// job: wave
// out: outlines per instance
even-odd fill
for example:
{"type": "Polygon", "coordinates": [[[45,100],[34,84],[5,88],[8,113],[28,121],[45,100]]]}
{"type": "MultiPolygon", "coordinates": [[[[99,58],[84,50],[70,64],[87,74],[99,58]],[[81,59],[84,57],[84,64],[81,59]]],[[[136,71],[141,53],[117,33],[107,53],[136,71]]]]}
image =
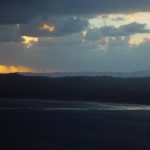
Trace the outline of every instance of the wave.
{"type": "Polygon", "coordinates": [[[0,106],[0,110],[33,110],[50,111],[86,111],[95,110],[99,111],[104,110],[120,111],[124,110],[128,110],[132,111],[137,110],[150,110],[150,106],[149,105],[145,105],[129,104],[123,104],[109,103],[91,102],[59,102],[49,101],[51,102],[42,103],[44,102],[39,103],[41,102],[36,103],[36,102],[30,104],[30,102],[22,103],[25,105],[21,106],[22,105],[10,106],[9,103],[7,107],[6,105],[1,107],[0,106]]]}

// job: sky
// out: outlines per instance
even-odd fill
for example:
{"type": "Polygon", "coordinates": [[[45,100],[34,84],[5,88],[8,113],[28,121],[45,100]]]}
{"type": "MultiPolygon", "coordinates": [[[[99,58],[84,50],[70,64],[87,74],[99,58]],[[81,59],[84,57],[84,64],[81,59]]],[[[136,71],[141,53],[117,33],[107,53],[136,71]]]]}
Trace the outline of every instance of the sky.
{"type": "Polygon", "coordinates": [[[150,1],[148,0],[25,0],[0,0],[0,73],[23,72],[45,73],[54,72],[88,72],[92,71],[97,72],[113,71],[114,72],[118,71],[125,72],[150,70],[150,1]]]}

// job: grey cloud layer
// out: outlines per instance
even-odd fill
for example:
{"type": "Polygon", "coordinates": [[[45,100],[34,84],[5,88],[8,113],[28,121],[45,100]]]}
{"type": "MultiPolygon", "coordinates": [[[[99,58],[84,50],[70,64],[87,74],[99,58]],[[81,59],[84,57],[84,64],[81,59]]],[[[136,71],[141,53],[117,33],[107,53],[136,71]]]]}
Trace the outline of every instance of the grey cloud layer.
{"type": "MultiPolygon", "coordinates": [[[[33,67],[50,67],[69,71],[69,69],[75,71],[114,71],[119,70],[123,71],[128,70],[140,70],[149,69],[150,59],[149,60],[150,52],[149,50],[150,46],[150,40],[145,41],[138,46],[132,47],[129,46],[129,40],[130,36],[139,33],[141,34],[150,32],[150,30],[146,28],[145,24],[136,23],[136,22],[120,26],[121,27],[109,26],[105,26],[98,29],[93,29],[89,30],[88,26],[88,18],[97,14],[122,13],[127,13],[141,11],[150,11],[150,0],[0,0],[0,64],[11,65],[19,65],[21,64],[33,67]],[[19,41],[22,35],[42,37],[39,41],[32,46],[28,51],[25,46],[19,42],[14,41],[19,41]],[[45,22],[55,24],[56,28],[55,32],[50,32],[39,30],[40,26],[45,22]],[[79,32],[85,29],[88,30],[85,40],[79,32]],[[50,39],[44,37],[50,37],[57,37],[50,39]],[[20,24],[20,27],[19,27],[15,24],[20,24]],[[105,38],[110,36],[109,40],[105,38]],[[124,39],[120,37],[124,35],[124,39]]],[[[124,19],[122,18],[118,18],[115,21],[124,19]]]]}
{"type": "MultiPolygon", "coordinates": [[[[48,18],[47,23],[52,23],[56,25],[56,30],[53,32],[49,32],[41,30],[40,31],[40,26],[45,22],[43,21],[38,19],[33,21],[33,22],[26,24],[20,25],[20,27],[17,27],[17,25],[0,25],[0,33],[1,31],[0,37],[0,41],[8,42],[9,41],[21,41],[21,36],[26,35],[24,36],[43,37],[56,37],[67,36],[72,34],[79,33],[85,29],[89,28],[88,27],[88,21],[85,19],[78,17],[73,17],[68,16],[70,17],[61,17],[53,19],[49,19],[48,18]]],[[[117,28],[113,26],[105,26],[98,29],[97,28],[88,30],[85,40],[93,42],[91,41],[94,41],[99,40],[104,37],[113,37],[126,36],[130,36],[138,33],[142,34],[146,33],[150,33],[150,29],[148,29],[146,28],[146,24],[142,24],[134,22],[133,23],[122,25],[118,28],[117,28]]]]}
{"type": "Polygon", "coordinates": [[[122,40],[122,39],[118,37],[113,40],[111,40],[106,50],[101,50],[100,46],[98,50],[95,43],[91,44],[82,43],[82,38],[80,34],[73,35],[57,38],[57,40],[46,40],[40,41],[33,47],[29,51],[18,45],[11,43],[5,44],[0,42],[0,48],[1,46],[0,53],[1,51],[0,60],[0,64],[14,65],[18,65],[22,64],[33,67],[37,67],[54,68],[67,71],[126,71],[141,70],[145,70],[149,69],[149,65],[150,61],[149,59],[150,51],[149,52],[150,42],[146,41],[137,47],[129,47],[127,38],[122,40]]]}
{"type": "Polygon", "coordinates": [[[2,24],[17,23],[23,23],[27,22],[33,18],[38,16],[57,15],[66,15],[71,14],[75,15],[88,14],[112,13],[123,12],[147,11],[149,11],[150,9],[150,1],[148,0],[0,0],[0,23],[2,24]]]}
{"type": "Polygon", "coordinates": [[[28,24],[24,24],[20,26],[20,34],[23,35],[34,36],[41,37],[46,36],[44,37],[51,36],[61,36],[70,34],[80,32],[86,28],[87,28],[88,24],[88,20],[85,18],[70,16],[65,16],[67,17],[62,17],[50,18],[46,20],[45,19],[43,20],[39,19],[35,20],[32,22],[28,24]],[[41,30],[40,29],[40,28],[43,23],[47,23],[55,25],[56,30],[53,32],[49,32],[41,30]]]}
{"type": "Polygon", "coordinates": [[[129,36],[139,33],[141,34],[146,33],[150,33],[150,29],[146,29],[146,24],[142,24],[134,22],[129,24],[123,25],[122,25],[118,28],[117,28],[113,26],[106,26],[102,27],[99,29],[94,29],[89,31],[86,37],[87,40],[98,40],[102,37],[106,37],[107,36],[112,37],[125,36],[129,36]]]}
{"type": "Polygon", "coordinates": [[[45,19],[37,18],[26,24],[22,24],[18,26],[16,24],[14,25],[0,25],[0,41],[6,42],[11,41],[22,41],[21,36],[25,36],[42,37],[54,37],[70,35],[76,33],[78,33],[87,28],[88,24],[88,20],[85,18],[71,16],[67,16],[65,17],[61,17],[51,18],[45,19]],[[41,26],[45,23],[51,24],[56,26],[56,28],[54,32],[50,32],[43,30],[39,29],[41,28],[41,26]]]}
{"type": "Polygon", "coordinates": [[[150,29],[146,29],[146,24],[142,24],[134,22],[129,24],[123,25],[122,25],[118,28],[117,28],[113,26],[105,26],[101,28],[100,29],[99,31],[101,32],[103,36],[115,36],[113,37],[118,36],[128,36],[138,33],[149,33],[150,31],[150,29]]]}

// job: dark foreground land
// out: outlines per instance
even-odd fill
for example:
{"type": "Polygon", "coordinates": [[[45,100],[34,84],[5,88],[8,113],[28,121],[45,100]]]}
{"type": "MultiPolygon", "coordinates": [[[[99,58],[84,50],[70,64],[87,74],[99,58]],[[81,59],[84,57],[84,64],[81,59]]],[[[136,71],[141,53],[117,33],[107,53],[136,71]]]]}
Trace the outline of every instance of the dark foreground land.
{"type": "Polygon", "coordinates": [[[93,110],[82,110],[78,111],[72,110],[53,110],[49,111],[34,109],[4,109],[1,108],[0,111],[0,149],[5,150],[64,150],[128,150],[150,150],[150,111],[127,111],[93,110]]]}
{"type": "MultiPolygon", "coordinates": [[[[102,77],[64,77],[60,78],[38,77],[29,77],[16,74],[10,74],[6,75],[0,75],[0,97],[3,100],[0,100],[0,149],[5,150],[92,150],[150,150],[150,111],[142,110],[116,110],[112,106],[113,110],[102,110],[104,109],[97,110],[97,104],[92,105],[88,102],[80,103],[73,103],[73,100],[84,101],[88,101],[92,99],[95,101],[114,102],[123,103],[137,103],[150,104],[150,78],[124,78],[102,77]],[[48,104],[49,101],[45,103],[44,100],[38,102],[36,99],[42,99],[55,100],[55,103],[48,104]],[[32,102],[28,102],[28,98],[34,99],[32,102]],[[64,99],[71,102],[63,103],[64,99]],[[7,100],[2,98],[11,98],[11,99],[7,100]],[[12,100],[13,98],[18,98],[18,100],[12,100]],[[70,109],[63,109],[66,107],[70,109]]],[[[107,107],[109,106],[105,105],[98,106],[98,108],[107,107]]]]}
{"type": "Polygon", "coordinates": [[[86,101],[91,100],[109,102],[132,103],[150,104],[150,77],[132,78],[105,77],[64,77],[52,78],[48,77],[30,76],[25,76],[17,74],[7,74],[5,75],[0,75],[0,98],[25,98],[25,99],[29,98],[36,99],[67,100],[71,100],[86,101]]]}

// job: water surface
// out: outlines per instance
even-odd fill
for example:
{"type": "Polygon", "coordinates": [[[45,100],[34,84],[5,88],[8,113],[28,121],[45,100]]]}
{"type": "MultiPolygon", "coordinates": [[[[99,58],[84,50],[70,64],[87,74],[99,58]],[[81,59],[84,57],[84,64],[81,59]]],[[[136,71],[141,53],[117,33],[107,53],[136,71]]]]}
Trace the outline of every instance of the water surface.
{"type": "Polygon", "coordinates": [[[0,135],[2,144],[0,146],[1,149],[29,150],[95,150],[105,150],[109,149],[126,150],[134,149],[137,150],[150,150],[150,107],[146,105],[122,104],[107,103],[89,102],[72,102],[62,101],[18,100],[0,100],[0,135]]]}

